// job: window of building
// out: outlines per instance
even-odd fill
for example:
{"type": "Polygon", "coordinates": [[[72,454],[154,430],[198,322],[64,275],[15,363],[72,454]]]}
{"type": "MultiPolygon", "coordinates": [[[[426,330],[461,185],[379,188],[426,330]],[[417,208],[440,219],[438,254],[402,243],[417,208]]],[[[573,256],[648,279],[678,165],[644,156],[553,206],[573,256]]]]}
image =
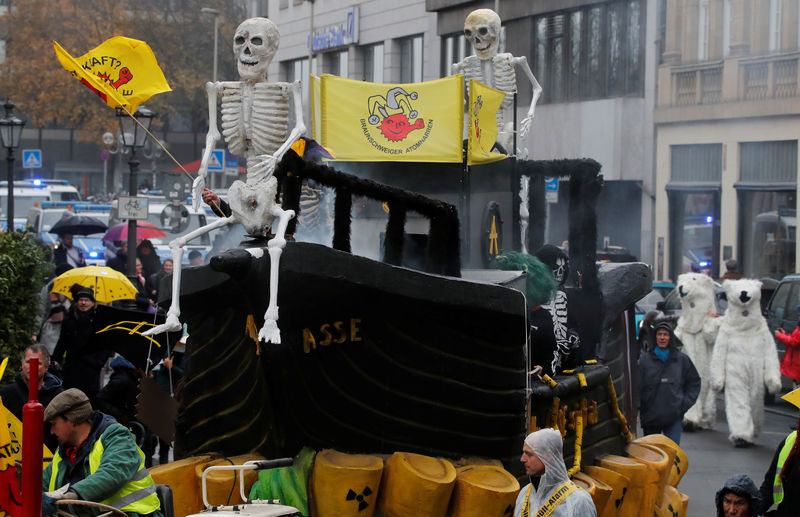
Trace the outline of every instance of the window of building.
{"type": "Polygon", "coordinates": [[[348,77],[348,50],[341,50],[343,51],[326,52],[323,56],[324,65],[323,72],[345,78],[348,77]]]}
{"type": "MultiPolygon", "coordinates": [[[[310,104],[310,79],[308,63],[308,58],[303,58],[284,62],[281,64],[282,72],[287,82],[292,82],[297,80],[301,80],[301,85],[303,98],[304,110],[308,111],[310,104]]],[[[310,74],[318,74],[317,68],[318,56],[315,56],[312,60],[310,74]]]]}
{"type": "Polygon", "coordinates": [[[739,181],[736,185],[739,207],[739,246],[742,271],[748,277],[769,277],[777,279],[795,271],[797,160],[797,140],[765,142],[740,142],[740,168],[739,181]]]}
{"type": "Polygon", "coordinates": [[[616,0],[541,16],[534,18],[533,66],[536,77],[542,82],[543,94],[542,102],[557,102],[628,95],[643,95],[644,69],[644,5],[642,0],[616,0]]]}
{"type": "Polygon", "coordinates": [[[724,0],[723,3],[722,48],[723,58],[729,55],[730,48],[731,26],[731,0],[724,0]]]}
{"type": "Polygon", "coordinates": [[[364,69],[363,72],[363,80],[370,82],[379,83],[383,83],[384,57],[384,45],[382,44],[371,45],[363,48],[362,52],[364,69]]]}
{"type": "Polygon", "coordinates": [[[670,253],[669,270],[670,278],[676,279],[679,274],[692,271],[705,272],[716,278],[719,274],[720,268],[718,263],[720,235],[719,229],[720,203],[720,185],[722,166],[722,144],[700,144],[698,145],[675,145],[670,148],[671,167],[670,180],[667,187],[669,218],[669,246],[670,253]]]}
{"type": "Polygon", "coordinates": [[[708,59],[709,27],[709,4],[708,0],[699,0],[698,7],[698,18],[697,41],[697,57],[698,61],[703,61],[708,59]]]}
{"type": "Polygon", "coordinates": [[[400,83],[406,83],[421,82],[423,75],[423,35],[402,39],[400,42],[400,83]]]}
{"type": "Polygon", "coordinates": [[[443,77],[451,74],[450,68],[452,64],[457,63],[461,61],[472,53],[472,49],[469,43],[463,33],[459,33],[441,37],[441,49],[442,53],[441,60],[441,68],[440,72],[443,77]]]}
{"type": "Polygon", "coordinates": [[[781,5],[783,0],[770,0],[769,17],[769,50],[776,50],[780,48],[781,12],[781,5]]]}

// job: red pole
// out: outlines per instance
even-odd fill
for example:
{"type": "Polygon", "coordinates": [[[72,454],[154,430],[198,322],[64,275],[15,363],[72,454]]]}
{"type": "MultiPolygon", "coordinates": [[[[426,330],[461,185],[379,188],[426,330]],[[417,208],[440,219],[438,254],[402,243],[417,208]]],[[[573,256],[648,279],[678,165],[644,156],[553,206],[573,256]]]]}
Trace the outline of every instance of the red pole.
{"type": "Polygon", "coordinates": [[[38,402],[38,357],[32,357],[30,361],[29,400],[23,407],[23,445],[22,477],[23,517],[40,517],[42,504],[43,420],[44,409],[42,404],[38,402]]]}

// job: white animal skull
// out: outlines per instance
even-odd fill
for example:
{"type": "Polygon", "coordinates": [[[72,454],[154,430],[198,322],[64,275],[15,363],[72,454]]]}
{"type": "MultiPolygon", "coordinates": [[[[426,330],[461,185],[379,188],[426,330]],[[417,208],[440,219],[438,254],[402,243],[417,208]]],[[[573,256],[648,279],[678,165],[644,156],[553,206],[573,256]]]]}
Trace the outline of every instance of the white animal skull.
{"type": "Polygon", "coordinates": [[[487,60],[492,58],[496,55],[498,51],[501,22],[500,17],[493,11],[489,9],[478,9],[470,13],[465,20],[464,32],[465,36],[473,47],[477,56],[482,60],[487,60]]]}
{"type": "Polygon", "coordinates": [[[278,48],[280,40],[280,34],[276,25],[267,18],[255,17],[243,21],[238,27],[235,33],[233,43],[233,49],[237,62],[237,68],[241,78],[245,80],[266,80],[267,70],[278,48]]]}

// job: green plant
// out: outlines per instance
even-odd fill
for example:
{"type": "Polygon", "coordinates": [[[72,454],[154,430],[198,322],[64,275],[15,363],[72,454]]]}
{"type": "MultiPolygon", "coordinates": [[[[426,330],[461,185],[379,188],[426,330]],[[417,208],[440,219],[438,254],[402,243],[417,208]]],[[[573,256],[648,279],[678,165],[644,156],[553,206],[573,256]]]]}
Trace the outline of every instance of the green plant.
{"type": "Polygon", "coordinates": [[[10,356],[10,361],[0,382],[7,383],[12,381],[20,370],[22,350],[32,343],[32,335],[38,331],[36,325],[36,318],[41,309],[41,303],[39,294],[48,270],[43,250],[28,238],[28,234],[18,231],[0,233],[0,309],[0,359],[10,356]]]}

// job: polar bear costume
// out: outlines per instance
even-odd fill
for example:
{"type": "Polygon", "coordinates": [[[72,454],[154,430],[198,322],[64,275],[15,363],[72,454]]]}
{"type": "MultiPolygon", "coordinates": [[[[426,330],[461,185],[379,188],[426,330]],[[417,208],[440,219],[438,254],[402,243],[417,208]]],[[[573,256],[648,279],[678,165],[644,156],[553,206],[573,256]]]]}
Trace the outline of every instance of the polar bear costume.
{"type": "Polygon", "coordinates": [[[709,368],[713,349],[721,319],[715,316],[714,291],[713,281],[706,275],[698,273],[687,273],[679,275],[677,287],[682,307],[682,311],[675,330],[675,335],[683,344],[683,350],[693,362],[701,378],[701,390],[696,402],[684,416],[684,425],[689,430],[696,427],[712,430],[716,417],[716,393],[711,389],[709,368]]]}
{"type": "Polygon", "coordinates": [[[761,293],[761,282],[753,279],[727,280],[723,284],[728,300],[728,307],[720,326],[712,357],[711,369],[711,384],[715,392],[725,388],[725,405],[730,440],[739,447],[751,444],[763,424],[764,414],[764,386],[772,393],[777,393],[781,387],[777,349],[773,338],[761,313],[760,301],[761,293]]]}

